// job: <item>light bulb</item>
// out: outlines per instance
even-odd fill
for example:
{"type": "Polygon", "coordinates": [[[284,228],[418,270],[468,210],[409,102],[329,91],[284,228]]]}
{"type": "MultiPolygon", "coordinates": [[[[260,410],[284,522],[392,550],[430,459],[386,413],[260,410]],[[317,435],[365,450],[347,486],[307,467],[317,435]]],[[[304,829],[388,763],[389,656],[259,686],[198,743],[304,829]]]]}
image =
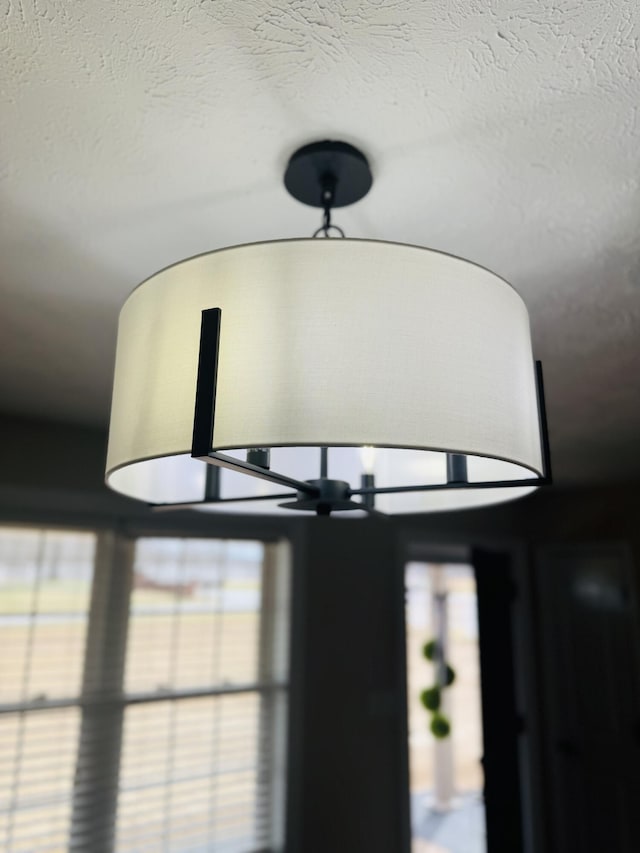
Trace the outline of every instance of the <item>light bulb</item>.
{"type": "Polygon", "coordinates": [[[360,448],[360,455],[362,467],[365,474],[373,474],[374,470],[376,453],[376,448],[372,446],[367,445],[360,448]]]}

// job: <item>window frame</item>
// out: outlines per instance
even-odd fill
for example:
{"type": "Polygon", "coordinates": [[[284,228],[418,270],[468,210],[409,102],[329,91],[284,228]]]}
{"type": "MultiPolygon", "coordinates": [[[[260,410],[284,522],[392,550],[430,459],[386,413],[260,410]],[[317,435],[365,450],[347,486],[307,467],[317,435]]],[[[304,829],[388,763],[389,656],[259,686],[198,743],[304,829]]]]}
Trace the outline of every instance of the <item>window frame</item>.
{"type": "Polygon", "coordinates": [[[269,851],[283,851],[286,819],[285,802],[287,755],[287,722],[290,625],[290,541],[281,535],[256,530],[203,532],[200,522],[167,526],[154,517],[152,523],[111,525],[102,523],[56,524],[44,519],[17,522],[0,518],[0,525],[30,529],[93,533],[96,537],[92,583],[80,689],[77,697],[45,698],[0,704],[0,714],[45,712],[53,709],[78,708],[81,716],[75,759],[76,771],[71,795],[71,814],[69,826],[69,852],[87,851],[89,842],[93,853],[112,853],[115,849],[124,717],[127,708],[133,705],[252,693],[260,698],[257,768],[259,784],[266,792],[270,820],[268,825],[269,851]],[[243,684],[176,689],[168,693],[157,691],[125,692],[125,673],[136,542],[147,537],[259,541],[265,549],[262,563],[257,680],[243,684]]]}

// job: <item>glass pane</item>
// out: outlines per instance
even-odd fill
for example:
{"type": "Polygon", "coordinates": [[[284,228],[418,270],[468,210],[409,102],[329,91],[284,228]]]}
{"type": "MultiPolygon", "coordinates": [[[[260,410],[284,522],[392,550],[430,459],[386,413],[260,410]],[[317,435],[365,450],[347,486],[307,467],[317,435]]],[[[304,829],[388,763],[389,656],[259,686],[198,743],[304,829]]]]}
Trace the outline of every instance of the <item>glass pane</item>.
{"type": "Polygon", "coordinates": [[[126,691],[170,690],[253,683],[257,680],[259,625],[263,555],[263,543],[188,539],[157,539],[140,540],[136,547],[126,678],[126,691]]]}
{"type": "Polygon", "coordinates": [[[406,569],[408,689],[412,820],[414,853],[483,853],[486,849],[482,764],[482,726],[476,588],[472,567],[460,564],[444,565],[410,563],[406,569]]]}
{"type": "Polygon", "coordinates": [[[79,711],[74,708],[38,712],[0,715],[0,849],[14,853],[18,851],[58,851],[62,853],[68,849],[69,824],[72,804],[73,784],[80,718],[79,711]]]}
{"type": "Polygon", "coordinates": [[[93,568],[95,536],[87,533],[0,528],[0,642],[2,649],[0,660],[0,703],[27,701],[35,698],[76,697],[80,690],[93,568]]]}
{"type": "Polygon", "coordinates": [[[261,716],[261,697],[256,693],[163,702],[129,707],[126,712],[123,745],[117,831],[117,851],[201,851],[210,850],[242,853],[266,846],[264,835],[268,816],[260,811],[258,795],[260,778],[259,747],[261,716]]]}

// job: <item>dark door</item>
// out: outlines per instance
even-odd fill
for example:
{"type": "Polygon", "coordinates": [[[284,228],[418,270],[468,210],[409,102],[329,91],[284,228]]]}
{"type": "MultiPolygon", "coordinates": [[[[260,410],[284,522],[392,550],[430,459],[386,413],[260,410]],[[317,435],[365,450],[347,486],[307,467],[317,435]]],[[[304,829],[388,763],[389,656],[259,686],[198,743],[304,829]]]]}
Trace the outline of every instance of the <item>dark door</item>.
{"type": "Polygon", "coordinates": [[[638,612],[632,561],[624,546],[604,545],[593,547],[561,546],[539,549],[534,579],[538,589],[537,619],[541,666],[540,673],[543,696],[547,805],[554,853],[636,853],[640,848],[640,662],[638,635],[638,612]]]}
{"type": "Polygon", "coordinates": [[[477,587],[484,752],[483,761],[485,781],[484,789],[488,853],[520,853],[524,850],[522,821],[519,743],[521,724],[517,710],[514,662],[514,615],[513,606],[516,589],[513,576],[511,556],[507,553],[482,550],[473,550],[472,561],[476,573],[477,587]]]}

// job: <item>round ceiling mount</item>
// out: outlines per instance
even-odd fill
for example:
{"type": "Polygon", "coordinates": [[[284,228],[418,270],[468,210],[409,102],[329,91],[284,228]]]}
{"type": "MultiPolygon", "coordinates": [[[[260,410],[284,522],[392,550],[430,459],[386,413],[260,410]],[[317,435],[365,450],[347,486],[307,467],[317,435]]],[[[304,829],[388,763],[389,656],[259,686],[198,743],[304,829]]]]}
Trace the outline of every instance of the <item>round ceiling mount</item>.
{"type": "Polygon", "coordinates": [[[284,182],[289,193],[300,202],[312,206],[322,208],[326,205],[325,193],[328,188],[332,192],[331,207],[343,207],[359,201],[368,193],[373,181],[372,175],[366,156],[354,146],[343,142],[326,140],[303,146],[292,155],[285,171],[284,182]]]}

